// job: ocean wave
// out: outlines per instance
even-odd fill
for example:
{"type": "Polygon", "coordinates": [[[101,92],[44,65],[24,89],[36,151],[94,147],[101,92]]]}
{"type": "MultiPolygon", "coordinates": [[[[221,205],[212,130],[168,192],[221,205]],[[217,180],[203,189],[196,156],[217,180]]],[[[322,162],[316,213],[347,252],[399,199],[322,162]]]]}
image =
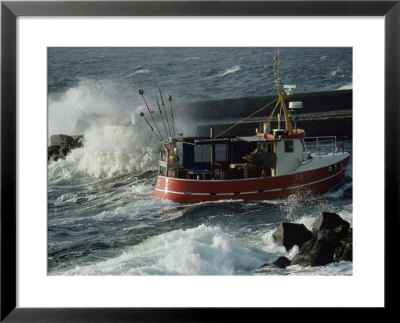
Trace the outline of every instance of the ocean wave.
{"type": "Polygon", "coordinates": [[[231,68],[226,70],[226,71],[219,75],[221,77],[227,76],[228,75],[233,74],[237,72],[242,70],[243,69],[239,66],[235,66],[231,68]]]}
{"type": "Polygon", "coordinates": [[[104,261],[85,266],[78,266],[63,273],[67,275],[182,275],[230,275],[244,271],[254,270],[264,263],[264,257],[242,246],[229,235],[225,233],[218,227],[208,227],[203,224],[195,228],[184,230],[176,230],[147,239],[143,243],[127,249],[120,256],[104,261]]]}
{"type": "Polygon", "coordinates": [[[347,73],[342,69],[339,67],[337,67],[328,75],[332,78],[341,78],[345,77],[347,73]]]}
{"type": "Polygon", "coordinates": [[[123,78],[128,78],[138,74],[147,73],[151,72],[150,71],[145,69],[141,69],[139,70],[134,72],[122,77],[123,78]]]}
{"type": "Polygon", "coordinates": [[[138,155],[133,155],[117,153],[87,152],[80,161],[80,169],[89,175],[97,178],[112,177],[123,174],[129,174],[137,170],[141,170],[145,168],[154,168],[154,163],[149,161],[153,161],[153,157],[154,153],[151,151],[147,153],[143,152],[138,155]]]}
{"type": "Polygon", "coordinates": [[[339,87],[339,88],[336,89],[338,90],[342,90],[353,89],[353,85],[351,81],[350,83],[348,83],[339,87]]]}

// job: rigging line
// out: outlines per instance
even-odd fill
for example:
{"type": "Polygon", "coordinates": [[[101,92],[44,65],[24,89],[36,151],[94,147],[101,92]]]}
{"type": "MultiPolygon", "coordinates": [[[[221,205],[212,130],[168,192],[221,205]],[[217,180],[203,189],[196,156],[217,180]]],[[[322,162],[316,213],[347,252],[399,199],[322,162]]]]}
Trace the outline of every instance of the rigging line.
{"type": "Polygon", "coordinates": [[[238,122],[222,132],[213,138],[214,139],[218,138],[220,136],[233,128],[244,121],[250,118],[261,111],[268,107],[275,102],[279,100],[279,98],[276,99],[270,102],[266,105],[261,108],[243,119],[238,122]]]}
{"type": "MultiPolygon", "coordinates": [[[[278,129],[282,129],[280,127],[281,123],[281,119],[282,109],[282,105],[281,103],[280,108],[278,122],[278,129]]],[[[279,102],[281,102],[280,100],[279,102]]]]}
{"type": "Polygon", "coordinates": [[[266,123],[266,127],[268,127],[269,123],[270,123],[275,112],[280,102],[278,101],[271,113],[267,119],[266,123]]]}
{"type": "Polygon", "coordinates": [[[167,138],[167,140],[169,136],[167,131],[165,123],[163,113],[162,115],[161,109],[158,98],[156,95],[156,99],[159,110],[162,120],[162,121],[164,128],[167,138]]]}
{"type": "Polygon", "coordinates": [[[150,128],[151,130],[154,134],[160,141],[163,147],[164,146],[165,148],[164,142],[163,144],[162,138],[157,135],[153,128],[145,117],[143,112],[140,112],[141,118],[142,116],[150,128]]]}
{"type": "Polygon", "coordinates": [[[174,118],[173,114],[172,101],[172,97],[173,96],[169,95],[168,100],[170,103],[170,110],[171,116],[173,127],[173,137],[175,140],[175,129],[174,118]]]}
{"type": "Polygon", "coordinates": [[[147,108],[149,114],[154,124],[161,141],[162,142],[163,142],[162,137],[156,122],[155,121],[152,115],[152,111],[150,109],[144,96],[144,93],[142,89],[141,90],[140,88],[139,93],[142,97],[144,101],[147,108]]]}
{"type": "Polygon", "coordinates": [[[172,137],[172,133],[170,127],[168,116],[166,112],[166,110],[163,98],[160,87],[159,90],[159,91],[162,102],[162,104],[164,111],[165,117],[167,121],[169,132],[169,136],[167,137],[172,137]]]}

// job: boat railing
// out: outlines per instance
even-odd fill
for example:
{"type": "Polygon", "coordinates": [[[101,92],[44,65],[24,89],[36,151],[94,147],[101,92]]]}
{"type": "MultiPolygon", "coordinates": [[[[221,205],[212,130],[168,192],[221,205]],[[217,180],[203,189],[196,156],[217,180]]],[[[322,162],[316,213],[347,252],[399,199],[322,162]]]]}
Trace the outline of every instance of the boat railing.
{"type": "MultiPolygon", "coordinates": [[[[315,155],[320,156],[320,155],[324,155],[330,153],[334,156],[338,155],[337,136],[319,136],[317,137],[306,137],[305,140],[307,147],[313,151],[315,151],[315,155]]],[[[342,153],[344,153],[344,149],[343,142],[342,143],[342,153]]]]}

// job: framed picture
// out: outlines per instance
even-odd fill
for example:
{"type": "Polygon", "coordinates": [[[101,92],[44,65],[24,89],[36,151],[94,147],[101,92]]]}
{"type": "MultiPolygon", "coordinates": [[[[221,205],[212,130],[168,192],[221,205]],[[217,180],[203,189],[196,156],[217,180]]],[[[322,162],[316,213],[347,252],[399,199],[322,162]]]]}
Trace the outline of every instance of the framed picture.
{"type": "MultiPolygon", "coordinates": [[[[391,237],[398,232],[398,142],[400,9],[399,1],[203,1],[45,2],[3,1],[1,8],[1,71],[1,157],[1,319],[7,321],[172,321],[234,320],[238,311],[256,312],[278,307],[393,307],[388,279],[398,281],[389,271],[394,244],[391,237]],[[355,204],[354,264],[344,263],[313,269],[309,267],[285,271],[257,270],[267,254],[282,255],[275,250],[262,253],[257,241],[269,240],[279,223],[263,221],[261,214],[279,209],[311,229],[312,223],[306,212],[340,211],[350,214],[343,218],[353,224],[353,199],[355,204]],[[296,200],[290,205],[237,202],[260,195],[259,200],[288,197],[275,192],[296,193],[298,188],[323,182],[345,170],[350,154],[339,160],[325,165],[319,159],[342,156],[335,137],[333,150],[317,140],[314,153],[303,148],[296,116],[300,102],[285,105],[285,94],[281,93],[280,77],[285,82],[301,80],[300,91],[309,92],[333,89],[353,106],[353,113],[340,110],[342,119],[332,127],[337,131],[349,128],[354,140],[346,143],[354,157],[354,196],[352,183],[328,196],[303,203],[296,200]],[[271,93],[263,90],[274,77],[281,111],[268,135],[269,121],[256,127],[257,136],[270,137],[271,146],[252,143],[248,133],[219,138],[228,123],[216,123],[220,115],[211,108],[222,102],[234,106],[242,101],[221,98],[244,97],[247,105],[253,104],[250,98],[271,93]],[[252,185],[257,179],[291,174],[290,164],[280,164],[280,153],[295,154],[301,148],[300,164],[308,165],[313,158],[326,168],[326,176],[293,186],[239,189],[226,186],[224,191],[204,190],[206,183],[240,180],[240,186],[252,185]],[[191,134],[196,112],[178,104],[189,100],[215,124],[213,132],[199,127],[191,134]],[[143,147],[136,147],[133,162],[121,141],[131,140],[134,126],[143,134],[143,147]],[[135,166],[154,161],[146,149],[158,140],[163,148],[157,170],[135,166]],[[161,185],[164,180],[202,184],[201,190],[182,188],[182,192],[161,185]],[[57,142],[70,139],[93,150],[83,156],[57,142]],[[110,112],[133,103],[136,108],[132,116],[121,108],[110,120],[110,112]],[[90,176],[87,182],[81,182],[74,177],[74,168],[90,176]],[[198,209],[168,203],[183,202],[203,202],[198,209]],[[229,210],[242,217],[233,223],[225,217],[229,210]],[[153,205],[153,185],[156,197],[172,201],[153,205]],[[65,181],[76,188],[83,186],[83,191],[66,191],[65,181]],[[339,209],[332,201],[337,194],[344,202],[339,209]],[[325,298],[312,296],[317,291],[320,296],[323,288],[331,290],[325,298]],[[278,286],[293,289],[284,303],[281,298],[287,293],[278,286]],[[356,297],[368,281],[370,285],[364,296],[356,297]],[[274,164],[266,163],[267,153],[274,154],[274,164]],[[340,300],[336,295],[344,286],[348,288],[340,300]],[[48,144],[48,164],[44,163],[44,152],[48,144]],[[126,247],[131,245],[136,246],[134,257],[126,247]],[[104,141],[100,141],[99,128],[104,129],[104,141]],[[206,203],[226,197],[228,202],[206,203]],[[300,62],[314,68],[298,69],[300,62]],[[201,73],[204,83],[194,82],[201,73]],[[82,136],[50,136],[59,133],[82,136]],[[241,148],[245,141],[252,151],[241,148]],[[366,246],[373,235],[375,244],[366,246]],[[163,220],[149,221],[145,216],[163,220]],[[179,120],[184,112],[190,116],[179,120]]],[[[293,262],[299,251],[287,248],[281,253],[293,262]]],[[[232,107],[223,112],[243,121],[248,114],[235,115],[232,107]]],[[[299,96],[310,108],[314,99],[299,96]]],[[[284,88],[288,95],[295,86],[289,85],[284,88]]]]}

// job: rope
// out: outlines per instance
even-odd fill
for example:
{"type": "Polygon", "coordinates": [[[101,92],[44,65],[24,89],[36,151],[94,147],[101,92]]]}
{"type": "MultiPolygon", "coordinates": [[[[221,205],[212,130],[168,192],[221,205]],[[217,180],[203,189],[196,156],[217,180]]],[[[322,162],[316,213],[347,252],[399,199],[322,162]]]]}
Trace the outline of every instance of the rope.
{"type": "Polygon", "coordinates": [[[280,100],[279,100],[271,113],[267,119],[266,124],[267,129],[268,127],[268,126],[270,123],[274,114],[276,109],[278,106],[280,102],[280,100]]]}
{"type": "Polygon", "coordinates": [[[279,120],[278,125],[278,129],[281,129],[280,125],[281,123],[281,119],[282,107],[282,103],[280,106],[279,117],[278,122],[279,120]]]}
{"type": "Polygon", "coordinates": [[[266,105],[261,108],[243,119],[238,122],[222,132],[213,138],[214,139],[218,138],[219,137],[223,134],[230,130],[239,124],[255,115],[256,114],[268,107],[275,102],[279,100],[279,98],[276,99],[270,102],[266,105]]]}

